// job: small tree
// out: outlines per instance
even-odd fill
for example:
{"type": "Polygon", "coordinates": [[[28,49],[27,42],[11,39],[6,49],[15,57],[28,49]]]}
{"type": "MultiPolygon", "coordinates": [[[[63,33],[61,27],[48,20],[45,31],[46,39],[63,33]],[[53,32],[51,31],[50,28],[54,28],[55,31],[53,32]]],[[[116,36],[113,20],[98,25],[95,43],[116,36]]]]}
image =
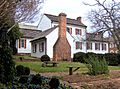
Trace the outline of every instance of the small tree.
{"type": "Polygon", "coordinates": [[[93,56],[89,56],[89,58],[83,60],[87,61],[85,62],[87,63],[86,66],[88,68],[89,72],[87,72],[91,75],[95,75],[104,74],[108,74],[109,73],[108,66],[108,65],[105,59],[104,58],[102,59],[98,59],[97,57],[93,56]]]}

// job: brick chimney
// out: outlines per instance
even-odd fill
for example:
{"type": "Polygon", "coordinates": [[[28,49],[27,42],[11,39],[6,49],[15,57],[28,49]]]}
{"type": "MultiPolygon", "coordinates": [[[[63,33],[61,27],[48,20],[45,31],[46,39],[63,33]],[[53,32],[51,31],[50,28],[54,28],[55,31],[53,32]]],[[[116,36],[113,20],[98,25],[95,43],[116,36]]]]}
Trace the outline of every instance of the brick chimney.
{"type": "Polygon", "coordinates": [[[60,13],[59,16],[59,33],[58,31],[59,36],[53,48],[53,60],[55,61],[70,60],[71,58],[71,47],[66,37],[66,14],[64,13],[60,13]]]}
{"type": "Polygon", "coordinates": [[[78,20],[81,24],[82,23],[81,18],[82,17],[77,17],[77,22],[78,20]]]}

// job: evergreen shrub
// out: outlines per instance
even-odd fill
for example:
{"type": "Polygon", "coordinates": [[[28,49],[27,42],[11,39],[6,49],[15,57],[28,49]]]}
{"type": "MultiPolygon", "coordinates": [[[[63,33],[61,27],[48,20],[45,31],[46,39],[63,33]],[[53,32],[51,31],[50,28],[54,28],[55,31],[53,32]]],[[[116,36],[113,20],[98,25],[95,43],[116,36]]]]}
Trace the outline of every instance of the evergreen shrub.
{"type": "Polygon", "coordinates": [[[120,54],[110,53],[108,53],[104,55],[105,58],[109,65],[114,66],[118,66],[120,63],[119,64],[120,58],[120,54]]]}
{"type": "Polygon", "coordinates": [[[30,68],[29,67],[25,67],[22,65],[17,65],[16,68],[16,72],[17,76],[25,75],[29,75],[30,73],[30,68]]]}
{"type": "Polygon", "coordinates": [[[33,76],[31,82],[31,84],[36,84],[37,86],[37,84],[41,85],[42,81],[41,76],[40,74],[37,74],[33,76]]]}
{"type": "Polygon", "coordinates": [[[79,62],[84,63],[85,62],[84,59],[86,56],[86,54],[82,52],[77,52],[79,53],[74,54],[73,61],[75,62],[79,62]]]}
{"type": "Polygon", "coordinates": [[[93,56],[89,56],[89,58],[84,59],[86,62],[87,63],[86,66],[88,68],[89,72],[87,72],[91,75],[95,75],[104,74],[108,74],[109,73],[108,66],[108,65],[105,59],[98,59],[97,57],[93,56]]]}
{"type": "Polygon", "coordinates": [[[12,51],[10,47],[2,47],[4,48],[0,48],[0,68],[1,66],[0,71],[0,75],[1,79],[0,77],[0,82],[7,84],[5,83],[10,82],[11,82],[14,76],[15,72],[15,64],[13,60],[12,53],[12,51]]]}
{"type": "Polygon", "coordinates": [[[74,62],[78,62],[85,63],[84,59],[87,58],[89,58],[89,56],[94,56],[98,58],[99,59],[105,59],[107,61],[108,65],[112,66],[116,66],[120,65],[120,54],[113,53],[99,54],[94,53],[90,52],[86,53],[78,52],[79,53],[75,53],[73,59],[74,62]]]}
{"type": "Polygon", "coordinates": [[[49,83],[50,89],[57,89],[59,85],[60,84],[59,79],[58,79],[55,77],[53,77],[50,81],[49,83]]]}
{"type": "Polygon", "coordinates": [[[24,84],[27,83],[28,79],[28,76],[21,76],[19,80],[19,84],[20,83],[24,84]]]}
{"type": "Polygon", "coordinates": [[[42,62],[46,61],[50,61],[50,57],[48,55],[44,55],[40,58],[42,62]]]}

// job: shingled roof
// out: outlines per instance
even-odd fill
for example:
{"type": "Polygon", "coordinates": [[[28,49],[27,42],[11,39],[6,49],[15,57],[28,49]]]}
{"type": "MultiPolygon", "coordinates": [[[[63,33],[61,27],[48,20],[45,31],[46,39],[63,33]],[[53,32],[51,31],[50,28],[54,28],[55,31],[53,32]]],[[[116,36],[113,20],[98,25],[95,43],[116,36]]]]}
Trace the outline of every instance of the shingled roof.
{"type": "Polygon", "coordinates": [[[37,36],[37,35],[41,33],[41,30],[37,30],[27,29],[20,29],[20,31],[23,35],[23,37],[29,38],[33,38],[37,36]]]}
{"type": "MultiPolygon", "coordinates": [[[[67,24],[69,24],[79,26],[87,27],[87,26],[83,24],[83,23],[78,21],[77,19],[73,19],[67,18],[67,24]]],[[[58,22],[59,20],[59,16],[52,15],[48,14],[45,14],[50,20],[54,22],[58,22]]]]}
{"type": "Polygon", "coordinates": [[[60,25],[56,25],[58,26],[55,26],[42,32],[38,34],[37,35],[32,41],[31,39],[31,42],[38,39],[46,37],[46,36],[58,27],[60,25]]]}

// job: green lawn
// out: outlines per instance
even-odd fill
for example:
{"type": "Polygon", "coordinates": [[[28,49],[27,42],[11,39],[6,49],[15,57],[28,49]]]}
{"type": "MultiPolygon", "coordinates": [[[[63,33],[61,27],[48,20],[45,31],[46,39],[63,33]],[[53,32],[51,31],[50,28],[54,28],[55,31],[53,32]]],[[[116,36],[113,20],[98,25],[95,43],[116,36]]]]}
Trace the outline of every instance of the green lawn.
{"type": "MultiPolygon", "coordinates": [[[[36,73],[50,72],[65,72],[69,70],[69,68],[67,67],[72,66],[76,67],[80,66],[80,69],[77,71],[83,72],[81,73],[86,72],[87,72],[87,69],[85,65],[81,63],[77,62],[59,62],[58,66],[56,67],[42,67],[42,62],[16,62],[16,65],[22,65],[28,67],[32,70],[38,72],[36,73]]],[[[109,66],[109,69],[112,70],[120,70],[120,66],[109,66]]]]}
{"type": "Polygon", "coordinates": [[[42,67],[42,62],[18,62],[15,64],[19,65],[23,65],[28,67],[32,70],[38,72],[63,72],[68,71],[68,67],[71,66],[77,67],[80,66],[81,67],[80,70],[84,71],[88,70],[87,69],[84,64],[81,64],[77,62],[73,63],[75,62],[59,62],[57,67],[42,67]]]}
{"type": "Polygon", "coordinates": [[[13,55],[14,60],[20,60],[21,57],[23,59],[21,60],[25,60],[28,61],[26,60],[36,61],[40,61],[40,59],[32,57],[27,55],[22,55],[24,56],[20,55],[13,55]]]}

